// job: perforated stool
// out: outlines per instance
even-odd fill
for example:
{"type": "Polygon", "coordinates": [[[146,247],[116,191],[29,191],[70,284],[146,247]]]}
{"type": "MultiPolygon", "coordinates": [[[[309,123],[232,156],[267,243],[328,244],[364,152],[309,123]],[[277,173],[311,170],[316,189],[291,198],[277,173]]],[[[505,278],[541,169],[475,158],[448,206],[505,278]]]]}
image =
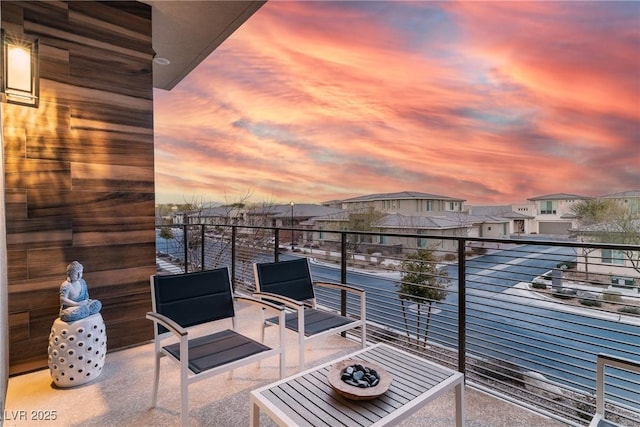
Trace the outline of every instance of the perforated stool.
{"type": "Polygon", "coordinates": [[[103,368],[106,354],[106,329],[102,315],[98,313],[73,322],[66,322],[58,318],[54,321],[49,338],[48,355],[48,364],[54,383],[60,387],[71,387],[83,384],[93,380],[99,375],[103,368]]]}

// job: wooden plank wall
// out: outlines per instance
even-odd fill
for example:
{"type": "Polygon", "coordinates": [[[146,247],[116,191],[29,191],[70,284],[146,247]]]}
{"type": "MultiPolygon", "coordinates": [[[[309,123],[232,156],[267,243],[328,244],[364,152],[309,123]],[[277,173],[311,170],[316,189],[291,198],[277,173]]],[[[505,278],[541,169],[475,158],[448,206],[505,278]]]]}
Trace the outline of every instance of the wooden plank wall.
{"type": "Polygon", "coordinates": [[[40,40],[40,108],[2,104],[5,157],[5,186],[9,284],[10,374],[47,367],[47,347],[50,328],[59,311],[59,287],[65,277],[67,263],[77,260],[83,263],[91,297],[103,301],[102,315],[106,323],[109,350],[144,342],[152,337],[152,327],[143,316],[150,308],[149,276],[155,272],[153,119],[151,8],[138,2],[17,2],[1,1],[2,26],[7,33],[35,35],[40,40]]]}

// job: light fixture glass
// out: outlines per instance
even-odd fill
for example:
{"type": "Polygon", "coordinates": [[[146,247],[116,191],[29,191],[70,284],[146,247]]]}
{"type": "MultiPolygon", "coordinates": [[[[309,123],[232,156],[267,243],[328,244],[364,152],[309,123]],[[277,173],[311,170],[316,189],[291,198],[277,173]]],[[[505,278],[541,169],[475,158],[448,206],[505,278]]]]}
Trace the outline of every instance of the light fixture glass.
{"type": "Polygon", "coordinates": [[[2,90],[3,100],[9,103],[12,103],[37,107],[39,100],[39,69],[38,40],[28,38],[23,36],[17,37],[9,37],[2,31],[2,90]]]}
{"type": "Polygon", "coordinates": [[[168,65],[171,63],[169,59],[162,57],[155,57],[153,60],[153,62],[159,65],[168,65]]]}

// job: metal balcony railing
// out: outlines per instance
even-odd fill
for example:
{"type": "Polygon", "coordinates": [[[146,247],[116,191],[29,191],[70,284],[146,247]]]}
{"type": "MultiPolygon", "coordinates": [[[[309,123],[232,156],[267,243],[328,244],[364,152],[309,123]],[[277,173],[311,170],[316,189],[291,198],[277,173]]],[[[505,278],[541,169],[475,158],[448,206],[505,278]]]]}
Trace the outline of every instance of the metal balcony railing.
{"type": "MultiPolygon", "coordinates": [[[[219,225],[190,225],[158,225],[156,246],[160,271],[167,274],[229,266],[236,292],[254,292],[253,263],[305,256],[310,258],[314,280],[347,283],[365,289],[369,340],[394,345],[465,373],[469,385],[575,426],[588,425],[596,410],[596,360],[599,353],[640,361],[640,273],[630,265],[640,257],[640,246],[578,243],[574,241],[523,239],[491,239],[441,236],[219,225]]],[[[611,376],[606,403],[608,419],[620,425],[640,426],[640,375],[632,372],[622,372],[611,376]]],[[[323,290],[317,294],[319,303],[348,315],[356,314],[359,302],[337,292],[323,290]]]]}

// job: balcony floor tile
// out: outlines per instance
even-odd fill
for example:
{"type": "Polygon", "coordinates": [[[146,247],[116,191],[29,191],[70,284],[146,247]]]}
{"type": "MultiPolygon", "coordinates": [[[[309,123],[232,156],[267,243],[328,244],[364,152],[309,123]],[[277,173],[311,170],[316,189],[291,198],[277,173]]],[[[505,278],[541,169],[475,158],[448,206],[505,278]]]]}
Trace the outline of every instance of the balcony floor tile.
{"type": "MultiPolygon", "coordinates": [[[[153,374],[153,344],[147,343],[136,347],[108,353],[103,371],[97,379],[90,383],[73,388],[56,389],[47,369],[10,378],[4,418],[4,426],[168,426],[179,425],[180,396],[177,365],[162,360],[158,406],[154,409],[150,408],[153,374]],[[53,421],[37,420],[37,415],[46,415],[53,412],[57,418],[53,421]]],[[[189,389],[190,426],[243,427],[249,424],[249,391],[279,379],[277,357],[262,362],[261,366],[251,365],[235,370],[232,378],[225,374],[193,384],[189,389]]],[[[467,387],[466,392],[466,419],[468,427],[551,427],[564,425],[523,408],[467,387]]],[[[444,395],[401,423],[404,427],[446,427],[455,425],[455,399],[453,393],[444,395]]],[[[356,350],[359,344],[336,335],[313,343],[306,353],[308,365],[316,365],[356,350]]],[[[261,314],[253,308],[243,307],[238,310],[238,318],[241,329],[247,332],[249,323],[253,324],[253,336],[257,335],[257,326],[253,322],[261,314]]],[[[287,333],[287,374],[294,374],[297,370],[297,345],[293,334],[287,333]]],[[[276,425],[265,415],[261,413],[261,426],[276,425]]],[[[274,339],[275,331],[272,327],[267,333],[267,339],[274,339]]]]}

